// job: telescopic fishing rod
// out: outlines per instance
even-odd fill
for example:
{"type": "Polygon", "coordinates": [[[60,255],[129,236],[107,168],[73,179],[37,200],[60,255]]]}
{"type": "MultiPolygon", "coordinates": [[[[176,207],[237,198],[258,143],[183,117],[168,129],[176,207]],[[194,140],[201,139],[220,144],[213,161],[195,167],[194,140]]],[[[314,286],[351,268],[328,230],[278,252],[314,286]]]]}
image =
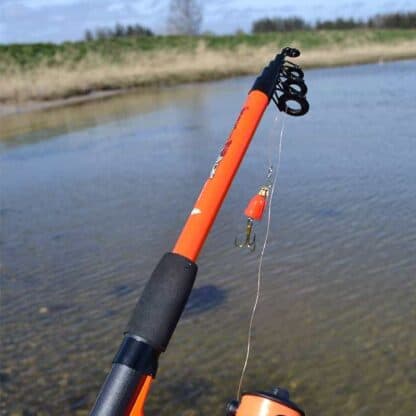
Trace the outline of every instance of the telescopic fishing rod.
{"type": "MultiPolygon", "coordinates": [[[[300,67],[288,61],[287,57],[296,58],[301,53],[295,48],[284,48],[267,66],[256,80],[223,147],[172,251],[165,254],[157,265],[144,289],[127,326],[122,343],[112,362],[112,367],[102,387],[90,416],[143,416],[145,402],[157,371],[159,356],[167,347],[189,297],[196,277],[198,267],[195,262],[199,254],[259,123],[270,101],[274,102],[279,110],[293,116],[301,116],[308,112],[309,105],[305,97],[307,88],[303,80],[304,74],[300,67]]],[[[227,416],[304,416],[303,411],[291,401],[286,390],[277,388],[269,392],[244,393],[240,401],[231,401],[227,408],[227,416]]],[[[247,221],[247,237],[245,243],[239,245],[254,246],[251,235],[253,222],[260,219],[269,190],[262,188],[246,209],[247,221]]]]}

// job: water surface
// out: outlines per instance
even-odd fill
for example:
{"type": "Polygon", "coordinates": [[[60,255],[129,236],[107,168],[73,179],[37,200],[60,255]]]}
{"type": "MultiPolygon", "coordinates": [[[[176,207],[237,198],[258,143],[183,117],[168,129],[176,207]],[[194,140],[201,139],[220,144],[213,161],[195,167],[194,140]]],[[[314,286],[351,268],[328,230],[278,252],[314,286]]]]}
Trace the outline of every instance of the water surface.
{"type": "MultiPolygon", "coordinates": [[[[1,202],[1,392],[2,414],[83,415],[90,408],[121,339],[121,333],[143,286],[161,255],[171,248],[253,81],[246,77],[219,82],[149,91],[30,116],[22,116],[5,130],[0,146],[1,202]]],[[[286,119],[278,193],[273,208],[270,243],[265,256],[263,289],[256,322],[253,349],[244,385],[245,390],[286,386],[309,416],[413,414],[416,400],[416,107],[416,60],[396,63],[306,71],[312,111],[302,119],[286,119]]],[[[245,203],[265,180],[270,136],[275,144],[279,134],[272,106],[260,127],[198,263],[200,268],[195,292],[169,348],[160,360],[160,370],[147,407],[147,415],[223,415],[225,401],[234,397],[243,360],[249,314],[255,294],[258,251],[253,255],[233,248],[235,233],[242,227],[245,203]]],[[[259,241],[264,235],[264,225],[258,228],[259,241]]]]}

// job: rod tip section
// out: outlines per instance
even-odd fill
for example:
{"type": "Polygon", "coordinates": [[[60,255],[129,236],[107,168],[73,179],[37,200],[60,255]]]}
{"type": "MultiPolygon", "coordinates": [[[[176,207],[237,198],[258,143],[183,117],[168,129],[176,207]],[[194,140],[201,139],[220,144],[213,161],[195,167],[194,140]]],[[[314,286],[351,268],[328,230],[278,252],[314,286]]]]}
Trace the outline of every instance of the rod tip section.
{"type": "Polygon", "coordinates": [[[281,53],[289,57],[294,58],[299,57],[301,53],[300,52],[297,48],[286,47],[284,48],[283,48],[281,53]]]}

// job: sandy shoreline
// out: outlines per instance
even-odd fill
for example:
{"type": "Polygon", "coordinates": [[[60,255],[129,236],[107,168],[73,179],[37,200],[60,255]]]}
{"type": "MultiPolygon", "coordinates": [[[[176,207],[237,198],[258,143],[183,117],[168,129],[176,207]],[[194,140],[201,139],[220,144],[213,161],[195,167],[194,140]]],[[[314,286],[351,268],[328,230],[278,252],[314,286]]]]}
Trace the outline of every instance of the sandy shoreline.
{"type": "MultiPolygon", "coordinates": [[[[197,82],[228,78],[236,76],[256,74],[271,59],[270,47],[264,47],[254,50],[239,51],[233,59],[234,65],[230,65],[230,56],[225,57],[218,54],[208,54],[208,58],[184,62],[178,67],[171,67],[164,72],[160,70],[156,75],[149,70],[139,83],[124,87],[107,90],[93,90],[85,94],[75,95],[71,97],[46,100],[31,100],[14,103],[0,103],[0,119],[34,112],[51,110],[57,108],[76,105],[92,101],[104,99],[132,91],[139,91],[146,87],[162,87],[197,82]]],[[[305,51],[300,58],[295,61],[305,68],[321,68],[373,63],[388,61],[408,59],[416,59],[416,41],[410,41],[392,45],[376,44],[364,48],[356,46],[350,47],[345,47],[341,50],[336,48],[309,50],[305,51]]]]}
{"type": "Polygon", "coordinates": [[[21,103],[9,104],[4,104],[0,103],[0,118],[12,115],[24,114],[32,112],[49,110],[62,107],[80,104],[88,102],[107,98],[121,94],[127,90],[119,89],[112,91],[96,91],[89,94],[53,100],[43,101],[30,101],[21,103]]]}

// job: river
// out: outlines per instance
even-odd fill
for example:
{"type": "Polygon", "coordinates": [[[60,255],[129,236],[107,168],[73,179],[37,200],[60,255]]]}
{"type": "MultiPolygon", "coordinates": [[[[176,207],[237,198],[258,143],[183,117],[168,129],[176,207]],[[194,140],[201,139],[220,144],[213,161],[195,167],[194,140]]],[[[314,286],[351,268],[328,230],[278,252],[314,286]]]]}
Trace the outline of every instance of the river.
{"type": "MultiPolygon", "coordinates": [[[[86,104],[16,117],[0,129],[1,220],[1,397],[1,415],[86,415],[112,361],[131,311],[149,275],[163,253],[170,250],[236,117],[254,78],[244,77],[222,81],[138,92],[86,104]]],[[[276,385],[287,387],[308,416],[339,416],[409,415],[415,412],[416,390],[416,61],[306,71],[311,111],[303,118],[286,118],[277,194],[273,201],[270,240],[264,259],[262,291],[255,326],[252,350],[243,390],[268,389],[276,385]]],[[[147,415],[223,415],[226,400],[234,398],[244,358],[249,316],[255,295],[258,255],[234,248],[235,233],[244,226],[243,210],[248,200],[265,180],[268,159],[276,149],[281,125],[273,122],[276,112],[272,105],[266,114],[198,262],[199,272],[194,292],[167,352],[161,357],[159,372],[147,405],[147,415]]],[[[264,238],[264,223],[256,229],[259,242],[264,238]]]]}

